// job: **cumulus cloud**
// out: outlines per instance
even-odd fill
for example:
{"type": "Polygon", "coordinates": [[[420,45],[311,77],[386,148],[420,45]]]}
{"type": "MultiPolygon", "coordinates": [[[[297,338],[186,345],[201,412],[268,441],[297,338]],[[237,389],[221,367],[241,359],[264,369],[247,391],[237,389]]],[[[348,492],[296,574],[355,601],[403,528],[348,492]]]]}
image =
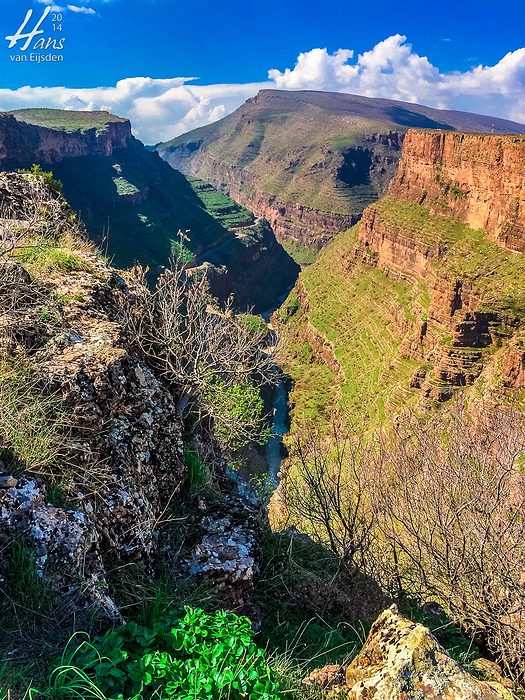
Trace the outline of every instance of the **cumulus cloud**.
{"type": "MultiPolygon", "coordinates": [[[[300,54],[294,68],[270,69],[267,82],[239,84],[194,85],[192,77],[178,77],[167,79],[155,79],[144,77],[126,78],[109,87],[89,88],[59,88],[23,87],[17,90],[0,89],[0,109],[13,109],[34,106],[82,110],[106,110],[130,119],[137,137],[150,144],[169,139],[181,133],[214,121],[228,114],[263,88],[328,90],[421,103],[441,108],[460,109],[508,118],[525,123],[525,47],[509,53],[493,66],[477,66],[463,72],[442,73],[426,57],[418,55],[402,35],[394,35],[380,42],[370,50],[357,55],[350,49],[341,49],[331,54],[324,48],[316,48],[300,54]]],[[[78,1],[77,7],[85,6],[87,2],[78,1]]],[[[94,0],[101,4],[112,0],[94,0]]]]}
{"type": "Polygon", "coordinates": [[[354,61],[354,51],[341,49],[332,54],[325,49],[317,48],[299,55],[295,66],[282,71],[275,69],[269,70],[269,77],[279,89],[318,89],[352,93],[374,97],[381,97],[425,104],[440,108],[461,109],[494,115],[521,121],[525,121],[525,47],[509,53],[493,66],[478,66],[464,72],[441,73],[427,58],[414,52],[406,37],[398,34],[380,42],[370,50],[358,55],[354,61]]]}

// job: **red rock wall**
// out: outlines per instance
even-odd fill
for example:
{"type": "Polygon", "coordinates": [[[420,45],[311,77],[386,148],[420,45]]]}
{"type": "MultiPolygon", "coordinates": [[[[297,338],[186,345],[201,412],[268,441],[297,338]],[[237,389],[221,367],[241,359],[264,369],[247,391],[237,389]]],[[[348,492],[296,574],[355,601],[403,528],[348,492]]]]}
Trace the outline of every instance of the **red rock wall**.
{"type": "Polygon", "coordinates": [[[131,127],[129,121],[115,122],[108,122],[104,131],[93,129],[82,132],[69,132],[37,126],[18,121],[12,115],[0,114],[0,169],[9,167],[13,164],[29,165],[35,162],[50,166],[67,158],[87,156],[111,156],[114,150],[125,147],[132,138],[131,127]]]}
{"type": "Polygon", "coordinates": [[[389,195],[423,204],[434,213],[457,217],[475,229],[483,228],[492,240],[505,247],[516,251],[525,252],[525,137],[413,130],[407,134],[397,175],[390,184],[389,195]]]}

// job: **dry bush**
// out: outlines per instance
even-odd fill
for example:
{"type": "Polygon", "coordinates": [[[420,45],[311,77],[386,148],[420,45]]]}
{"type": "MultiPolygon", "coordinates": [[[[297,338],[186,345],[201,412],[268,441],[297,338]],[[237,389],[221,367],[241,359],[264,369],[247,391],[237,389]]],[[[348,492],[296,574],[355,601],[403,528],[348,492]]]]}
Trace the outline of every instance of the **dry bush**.
{"type": "Polygon", "coordinates": [[[522,680],[525,657],[525,481],[524,473],[525,423],[523,416],[506,407],[483,412],[474,417],[468,415],[464,406],[458,403],[450,413],[424,421],[407,416],[393,434],[381,437],[375,460],[372,497],[377,515],[378,533],[376,569],[396,587],[421,598],[439,600],[463,629],[478,635],[490,651],[499,658],[508,673],[522,680]]]}
{"type": "Polygon", "coordinates": [[[10,175],[8,188],[0,188],[0,257],[8,256],[18,249],[49,243],[56,243],[62,234],[76,224],[69,208],[59,194],[51,190],[45,178],[39,174],[28,174],[10,175]]]}
{"type": "Polygon", "coordinates": [[[261,385],[276,383],[278,375],[266,328],[256,329],[241,316],[235,314],[230,299],[222,309],[209,292],[208,281],[204,275],[189,275],[184,267],[174,260],[173,266],[159,277],[154,292],[150,291],[146,282],[144,270],[135,267],[132,286],[135,295],[132,302],[127,301],[124,310],[124,322],[130,336],[150,362],[175,389],[179,397],[178,408],[180,414],[191,413],[201,427],[206,423],[213,425],[215,435],[219,437],[224,447],[238,446],[263,437],[264,429],[258,390],[261,385]]]}
{"type": "Polygon", "coordinates": [[[339,558],[346,573],[352,575],[357,567],[363,569],[374,525],[374,513],[367,496],[370,487],[368,474],[370,457],[368,446],[337,418],[333,418],[328,435],[313,424],[306,424],[294,435],[290,451],[290,470],[281,483],[279,496],[290,523],[298,526],[317,542],[329,547],[339,558]]]}
{"type": "Polygon", "coordinates": [[[502,665],[508,675],[523,683],[525,654],[525,417],[511,409],[481,410],[474,416],[459,402],[424,419],[411,415],[402,416],[396,429],[365,441],[352,435],[352,429],[343,429],[337,420],[327,435],[308,425],[296,434],[290,456],[290,468],[280,487],[280,497],[289,521],[336,553],[347,570],[357,566],[393,598],[409,597],[424,602],[439,602],[464,631],[478,640],[502,665]]]}

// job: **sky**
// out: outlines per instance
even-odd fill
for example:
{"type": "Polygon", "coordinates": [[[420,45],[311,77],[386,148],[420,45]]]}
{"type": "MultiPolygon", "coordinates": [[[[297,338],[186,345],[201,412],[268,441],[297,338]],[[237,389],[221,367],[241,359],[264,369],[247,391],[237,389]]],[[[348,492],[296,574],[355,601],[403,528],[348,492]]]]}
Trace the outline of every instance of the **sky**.
{"type": "Polygon", "coordinates": [[[64,0],[0,0],[0,110],[40,106],[70,109],[104,109],[131,119],[135,135],[151,145],[225,116],[262,88],[330,90],[416,102],[442,108],[463,109],[525,122],[525,24],[523,18],[523,0],[442,0],[438,3],[391,0],[364,1],[344,0],[243,0],[64,0]],[[29,10],[33,11],[22,34],[31,32],[46,12],[37,34],[24,50],[25,39],[15,37],[29,10]]]}

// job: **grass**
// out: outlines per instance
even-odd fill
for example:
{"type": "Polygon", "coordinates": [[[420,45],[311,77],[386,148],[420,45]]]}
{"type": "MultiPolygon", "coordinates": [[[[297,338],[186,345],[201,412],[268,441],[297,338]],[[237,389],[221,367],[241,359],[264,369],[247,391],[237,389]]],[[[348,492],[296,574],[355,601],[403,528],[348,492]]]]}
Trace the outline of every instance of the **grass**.
{"type": "Polygon", "coordinates": [[[322,383],[316,378],[322,371],[317,369],[310,349],[303,341],[293,347],[284,364],[285,371],[291,375],[295,383],[292,393],[293,417],[314,417],[317,409],[321,414],[338,400],[338,384],[341,389],[341,398],[345,411],[356,416],[371,426],[382,423],[388,415],[393,415],[417,397],[417,392],[409,388],[410,380],[418,366],[417,362],[402,357],[398,350],[404,336],[399,327],[397,316],[399,309],[409,321],[424,313],[424,307],[428,300],[428,291],[421,281],[397,281],[389,278],[379,270],[353,260],[352,253],[357,244],[357,226],[340,236],[320,254],[316,263],[303,271],[301,279],[308,298],[308,310],[299,312],[285,325],[285,334],[289,337],[286,326],[296,327],[295,336],[301,342],[301,330],[308,322],[334,347],[334,355],[341,369],[344,378],[342,382],[324,367],[322,383]],[[308,411],[299,408],[313,404],[308,411]]]}
{"type": "Polygon", "coordinates": [[[402,229],[403,235],[412,236],[419,248],[429,250],[433,255],[433,266],[440,276],[451,279],[458,278],[469,281],[482,301],[482,309],[499,311],[519,319],[525,317],[525,255],[506,250],[487,238],[484,230],[473,230],[458,219],[431,214],[425,207],[406,201],[385,197],[372,207],[383,220],[402,229]]]}
{"type": "Polygon", "coordinates": [[[60,397],[56,394],[50,394],[40,388],[29,366],[19,362],[1,361],[0,366],[0,405],[3,409],[0,413],[0,457],[10,471],[16,475],[23,471],[46,473],[51,469],[58,471],[67,441],[67,416],[60,397]]]}
{"type": "Polygon", "coordinates": [[[237,204],[225,194],[214,188],[212,185],[197,178],[189,178],[189,182],[208,213],[216,219],[229,230],[234,230],[239,227],[248,226],[253,223],[253,215],[246,209],[237,204]]]}
{"type": "Polygon", "coordinates": [[[199,493],[208,487],[211,480],[211,476],[208,468],[197,452],[193,448],[186,446],[183,453],[184,461],[187,471],[187,486],[191,494],[199,493]]]}
{"type": "Polygon", "coordinates": [[[41,274],[49,274],[55,272],[62,272],[66,273],[86,271],[93,272],[93,267],[85,258],[78,255],[68,248],[48,245],[37,245],[33,247],[22,248],[16,251],[15,256],[18,262],[27,267],[30,271],[37,272],[41,274]]]}
{"type": "Polygon", "coordinates": [[[127,196],[136,194],[140,191],[134,184],[130,182],[122,176],[112,178],[119,196],[127,196]]]}
{"type": "Polygon", "coordinates": [[[297,241],[289,239],[284,239],[281,244],[288,254],[302,267],[310,265],[315,262],[317,255],[315,251],[297,241]]]}
{"type": "Polygon", "coordinates": [[[76,111],[42,108],[36,108],[34,109],[26,109],[14,110],[10,112],[17,120],[38,126],[70,132],[78,131],[82,132],[94,129],[98,131],[103,131],[107,129],[107,124],[111,122],[120,123],[126,122],[126,120],[103,111],[76,111]]]}

